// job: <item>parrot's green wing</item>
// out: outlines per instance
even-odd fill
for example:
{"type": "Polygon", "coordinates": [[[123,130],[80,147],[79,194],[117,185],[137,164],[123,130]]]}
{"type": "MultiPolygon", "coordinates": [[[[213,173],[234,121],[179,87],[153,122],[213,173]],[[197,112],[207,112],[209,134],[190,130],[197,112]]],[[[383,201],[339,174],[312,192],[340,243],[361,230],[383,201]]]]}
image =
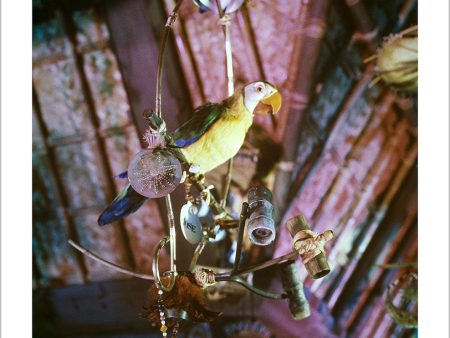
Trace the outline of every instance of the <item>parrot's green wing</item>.
{"type": "Polygon", "coordinates": [[[195,109],[191,118],[171,134],[176,146],[183,148],[192,144],[205,134],[208,129],[225,113],[225,108],[223,105],[215,103],[207,103],[195,109]]]}

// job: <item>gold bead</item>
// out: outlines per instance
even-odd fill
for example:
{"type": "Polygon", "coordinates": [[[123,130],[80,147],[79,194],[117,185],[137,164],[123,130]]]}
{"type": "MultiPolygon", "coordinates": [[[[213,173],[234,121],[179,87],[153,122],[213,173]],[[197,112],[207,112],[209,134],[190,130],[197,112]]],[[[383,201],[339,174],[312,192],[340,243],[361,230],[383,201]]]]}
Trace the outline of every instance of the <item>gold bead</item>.
{"type": "Polygon", "coordinates": [[[162,331],[163,333],[167,331],[168,327],[166,325],[162,325],[160,329],[161,333],[162,331]]]}

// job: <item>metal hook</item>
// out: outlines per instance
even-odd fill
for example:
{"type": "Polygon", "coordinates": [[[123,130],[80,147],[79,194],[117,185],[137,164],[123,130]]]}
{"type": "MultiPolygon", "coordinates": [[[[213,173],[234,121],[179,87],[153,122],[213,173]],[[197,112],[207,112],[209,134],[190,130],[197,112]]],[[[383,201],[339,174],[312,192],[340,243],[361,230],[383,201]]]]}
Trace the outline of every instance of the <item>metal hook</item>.
{"type": "Polygon", "coordinates": [[[162,282],[160,277],[159,268],[159,258],[160,252],[165,245],[169,242],[170,242],[170,237],[168,236],[161,240],[156,248],[153,259],[152,267],[154,279],[155,279],[155,282],[160,289],[166,292],[170,292],[173,288],[175,284],[177,276],[177,272],[175,271],[170,271],[170,281],[168,286],[166,288],[162,282]]]}

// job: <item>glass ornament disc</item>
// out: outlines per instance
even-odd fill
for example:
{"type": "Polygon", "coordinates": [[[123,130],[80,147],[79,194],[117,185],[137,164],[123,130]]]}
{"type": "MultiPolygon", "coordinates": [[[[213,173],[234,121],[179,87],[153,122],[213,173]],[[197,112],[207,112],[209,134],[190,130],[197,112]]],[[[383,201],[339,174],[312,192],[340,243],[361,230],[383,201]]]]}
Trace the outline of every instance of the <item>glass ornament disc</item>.
{"type": "Polygon", "coordinates": [[[163,197],[175,190],[181,180],[182,174],[182,170],[180,162],[171,152],[166,149],[146,149],[135,155],[128,168],[128,176],[131,186],[140,194],[149,198],[156,198],[163,197]]]}

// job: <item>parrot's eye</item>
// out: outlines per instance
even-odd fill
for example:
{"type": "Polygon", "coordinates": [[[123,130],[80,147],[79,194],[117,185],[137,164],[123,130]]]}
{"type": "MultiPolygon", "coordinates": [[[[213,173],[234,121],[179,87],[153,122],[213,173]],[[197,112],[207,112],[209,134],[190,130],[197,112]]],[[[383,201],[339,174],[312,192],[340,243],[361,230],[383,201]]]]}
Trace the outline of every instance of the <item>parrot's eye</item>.
{"type": "Polygon", "coordinates": [[[258,92],[262,92],[264,88],[263,87],[262,85],[258,85],[257,84],[256,89],[258,92]]]}

